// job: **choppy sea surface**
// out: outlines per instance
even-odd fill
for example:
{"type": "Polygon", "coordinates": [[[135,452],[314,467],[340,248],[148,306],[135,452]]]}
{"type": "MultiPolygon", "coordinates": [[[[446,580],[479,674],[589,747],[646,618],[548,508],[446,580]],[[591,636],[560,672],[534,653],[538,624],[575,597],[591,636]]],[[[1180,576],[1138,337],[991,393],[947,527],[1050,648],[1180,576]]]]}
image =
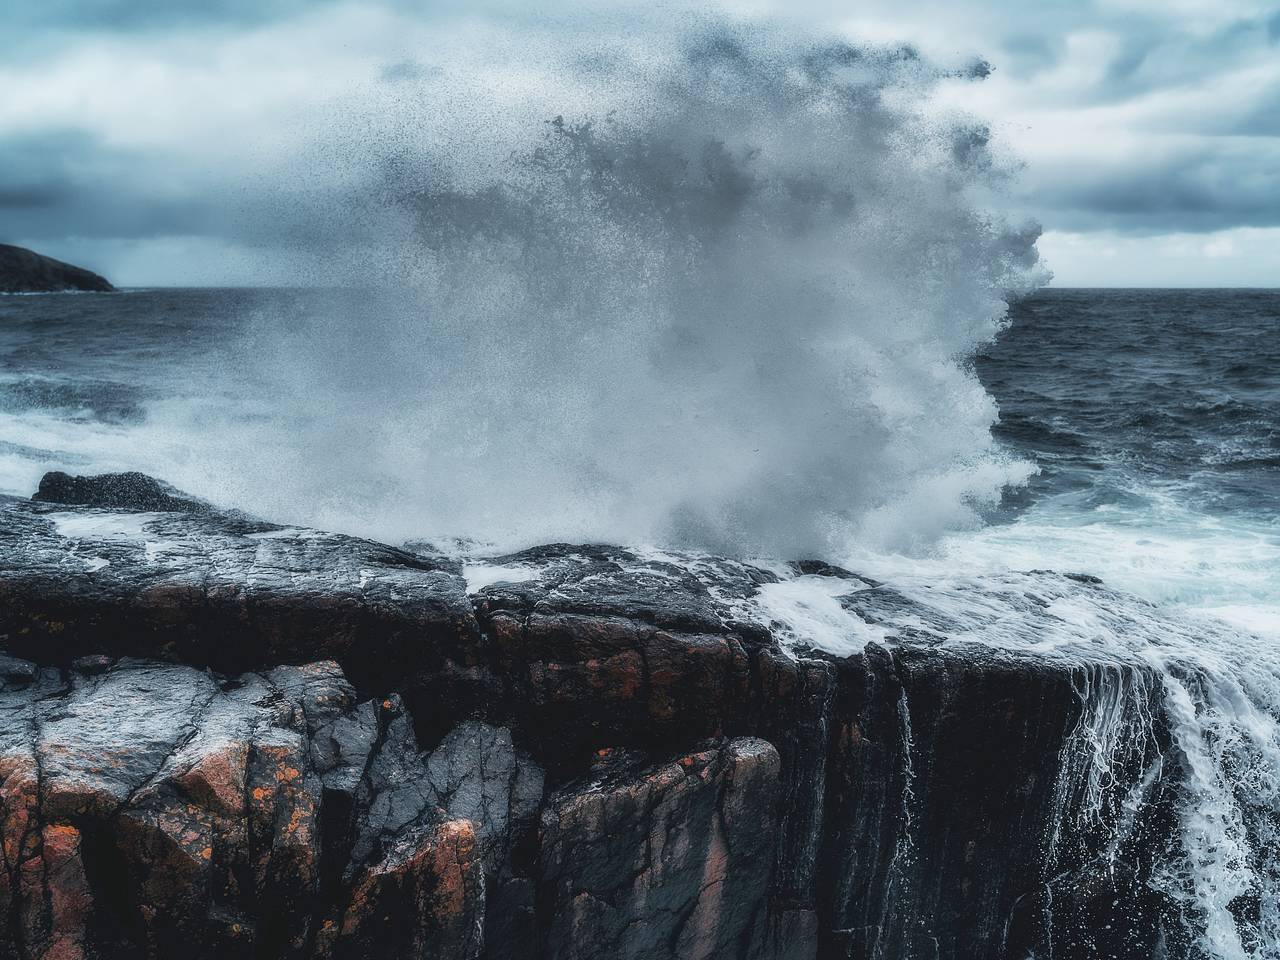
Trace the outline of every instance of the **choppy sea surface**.
{"type": "Polygon", "coordinates": [[[1025,487],[1006,494],[1001,517],[977,534],[953,540],[947,553],[989,566],[1046,567],[1089,573],[1154,601],[1210,611],[1243,626],[1280,632],[1280,291],[1218,290],[1049,290],[1015,306],[1008,330],[976,359],[977,372],[1001,409],[995,436],[1040,468],[1025,487]]]}
{"type": "MultiPolygon", "coordinates": [[[[986,571],[1050,568],[1088,573],[1159,603],[1212,614],[1267,634],[1280,628],[1280,292],[1240,290],[1049,290],[1013,305],[1006,330],[972,360],[976,373],[999,408],[993,434],[1010,455],[1037,468],[1025,485],[1008,489],[984,526],[950,534],[923,554],[867,560],[881,572],[929,567],[986,571]]],[[[338,400],[354,386],[281,370],[280,329],[303,324],[322,292],[278,290],[138,290],[117,294],[0,297],[0,491],[29,495],[43,471],[146,470],[233,506],[262,507],[236,477],[245,462],[279,461],[280,479],[312,472],[308,500],[283,519],[322,522],[381,495],[376,469],[353,483],[350,468],[329,487],[324,480],[327,451],[309,448],[307,438],[351,430],[352,419],[311,400],[331,387],[338,400]]],[[[388,371],[386,382],[354,385],[388,404],[413,404],[417,386],[388,371]]],[[[346,334],[354,351],[362,336],[355,328],[346,334]]],[[[415,530],[407,518],[405,536],[441,532],[415,530]]]]}

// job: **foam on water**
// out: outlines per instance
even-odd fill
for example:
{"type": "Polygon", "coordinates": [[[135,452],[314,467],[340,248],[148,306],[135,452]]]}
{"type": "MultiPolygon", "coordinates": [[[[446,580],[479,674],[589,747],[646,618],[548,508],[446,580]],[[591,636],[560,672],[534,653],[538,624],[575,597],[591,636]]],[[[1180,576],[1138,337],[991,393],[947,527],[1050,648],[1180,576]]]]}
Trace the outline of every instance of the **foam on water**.
{"type": "Polygon", "coordinates": [[[160,513],[134,512],[127,513],[105,512],[54,512],[43,515],[54,524],[57,535],[70,539],[148,540],[145,530],[146,524],[166,516],[160,513]]]}
{"type": "Polygon", "coordinates": [[[843,558],[847,563],[874,576],[932,572],[943,575],[958,569],[996,573],[1012,569],[1049,568],[1098,576],[1110,586],[1126,590],[1172,609],[1217,617],[1245,629],[1280,639],[1280,530],[1274,519],[1236,515],[1209,515],[1169,497],[1156,509],[1125,511],[1104,509],[1081,511],[1060,497],[1039,502],[1015,521],[943,537],[926,556],[906,556],[858,549],[843,558]]]}
{"type": "Polygon", "coordinates": [[[842,607],[838,599],[851,592],[849,581],[817,576],[806,576],[761,586],[755,601],[758,612],[769,625],[780,630],[784,641],[805,646],[811,646],[839,656],[846,656],[861,652],[870,641],[884,641],[888,632],[884,629],[867,623],[842,607]]]}

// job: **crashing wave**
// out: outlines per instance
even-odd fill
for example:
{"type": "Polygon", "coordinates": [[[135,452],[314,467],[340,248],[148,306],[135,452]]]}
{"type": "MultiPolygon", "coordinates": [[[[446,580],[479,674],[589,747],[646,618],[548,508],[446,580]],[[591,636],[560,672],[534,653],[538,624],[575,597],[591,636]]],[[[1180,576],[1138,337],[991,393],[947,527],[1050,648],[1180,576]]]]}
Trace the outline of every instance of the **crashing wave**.
{"type": "Polygon", "coordinates": [[[956,75],[931,65],[909,48],[880,48],[756,27],[709,23],[684,34],[598,35],[554,49],[534,43],[496,75],[519,74],[521,87],[474,82],[493,54],[466,44],[352,106],[348,133],[328,145],[361,185],[336,200],[374,241],[330,262],[331,275],[392,282],[398,292],[335,297],[332,306],[286,319],[267,314],[253,332],[251,361],[292,416],[253,453],[215,438],[216,454],[200,440],[179,481],[213,458],[243,479],[228,499],[268,514],[380,536],[460,534],[512,546],[554,539],[664,544],[736,552],[839,554],[852,541],[905,549],[976,522],[976,512],[1029,471],[999,452],[989,432],[997,411],[964,359],[1001,328],[1008,298],[1042,282],[1033,227],[1012,227],[982,208],[1010,172],[972,120],[939,117],[929,98],[939,83],[978,81],[983,69],[956,75]]]}

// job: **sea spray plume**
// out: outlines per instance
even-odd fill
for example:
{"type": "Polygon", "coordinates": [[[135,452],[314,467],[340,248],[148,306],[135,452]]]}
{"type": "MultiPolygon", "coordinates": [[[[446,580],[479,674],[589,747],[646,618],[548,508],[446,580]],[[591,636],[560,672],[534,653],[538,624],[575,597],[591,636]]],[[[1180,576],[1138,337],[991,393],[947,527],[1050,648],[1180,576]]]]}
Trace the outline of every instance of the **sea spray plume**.
{"type": "Polygon", "coordinates": [[[298,497],[294,516],[382,535],[458,533],[504,543],[573,538],[656,542],[739,552],[841,554],[854,542],[909,548],[974,520],[974,507],[993,502],[1026,468],[1002,461],[989,436],[995,408],[964,360],[998,330],[1007,297],[1041,281],[1032,229],[1012,229],[974,204],[1006,175],[981,128],[928,116],[927,95],[945,75],[909,49],[868,48],[761,27],[715,24],[685,35],[593,41],[528,67],[544,79],[516,108],[474,102],[484,130],[474,143],[448,125],[469,123],[447,61],[426,72],[418,110],[449,103],[415,135],[410,108],[393,142],[361,141],[369,168],[379,173],[360,214],[385,216],[400,249],[379,248],[384,273],[409,284],[413,292],[372,298],[276,331],[294,391],[324,412],[312,420],[324,434],[292,436],[284,444],[325,464],[315,490],[300,489],[295,472],[277,474],[261,489],[298,497]]]}

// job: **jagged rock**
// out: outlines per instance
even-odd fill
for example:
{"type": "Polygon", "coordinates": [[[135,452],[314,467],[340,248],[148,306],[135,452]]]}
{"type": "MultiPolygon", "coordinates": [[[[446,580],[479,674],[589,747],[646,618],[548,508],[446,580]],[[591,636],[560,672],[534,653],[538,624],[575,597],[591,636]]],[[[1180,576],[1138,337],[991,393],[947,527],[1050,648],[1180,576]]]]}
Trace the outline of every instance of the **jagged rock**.
{"type": "Polygon", "coordinates": [[[713,735],[742,723],[749,709],[749,648],[769,639],[757,626],[743,619],[738,606],[772,575],[751,565],[705,559],[682,565],[673,558],[646,558],[615,548],[554,545],[494,560],[494,565],[536,572],[523,582],[499,582],[480,589],[475,607],[481,626],[494,643],[499,660],[498,672],[516,686],[512,694],[519,725],[535,736],[557,738],[570,756],[617,743],[639,744],[658,749],[713,735]]]}
{"type": "Polygon", "coordinates": [[[0,293],[60,292],[69,291],[109,292],[114,290],[111,284],[102,277],[87,270],[36,253],[28,249],[6,244],[0,244],[0,293]]]}
{"type": "Polygon", "coordinates": [[[426,765],[426,775],[431,788],[449,814],[474,823],[481,856],[489,876],[497,876],[510,859],[512,845],[521,833],[535,823],[543,799],[544,776],[542,771],[524,751],[515,747],[509,730],[467,720],[450,732],[431,754],[426,765]]]}
{"type": "Polygon", "coordinates": [[[233,673],[324,657],[336,658],[359,688],[375,695],[396,690],[405,697],[423,739],[435,741],[468,714],[523,728],[532,739],[555,739],[573,762],[599,747],[626,742],[660,749],[740,724],[748,711],[749,648],[769,642],[768,633],[741,616],[741,602],[773,574],[734,561],[700,561],[692,566],[600,548],[546,548],[494,562],[537,565],[537,577],[524,584],[497,583],[478,591],[474,611],[456,561],[415,554],[350,537],[276,525],[185,504],[188,497],[165,486],[107,478],[51,477],[42,482],[43,496],[112,504],[112,509],[42,501],[0,501],[0,631],[12,651],[62,663],[97,653],[165,658],[233,673]]]}
{"type": "Polygon", "coordinates": [[[213,509],[210,504],[182,492],[168,484],[138,472],[129,472],[88,476],[75,476],[53,470],[44,475],[32,499],[38,501],[121,510],[208,513],[213,509]]]}
{"type": "Polygon", "coordinates": [[[379,861],[359,877],[339,921],[325,921],[317,937],[315,957],[363,960],[375,957],[434,957],[464,960],[477,957],[481,949],[484,906],[484,874],[477,857],[474,830],[470,821],[449,821],[428,830],[412,829],[389,843],[379,861]]]}
{"type": "Polygon", "coordinates": [[[566,786],[552,796],[543,814],[540,890],[546,956],[556,958],[622,957],[637,960],[739,958],[751,956],[752,938],[764,910],[777,827],[776,804],[779,769],[778,751],[764,741],[746,738],[716,745],[662,764],[635,769],[624,757],[604,764],[584,781],[566,786]]]}
{"type": "Polygon", "coordinates": [[[455,565],[349,537],[275,525],[230,514],[121,510],[11,499],[0,503],[0,634],[11,653],[64,665],[89,654],[150,657],[211,668],[226,675],[325,658],[337,659],[356,685],[372,694],[402,689],[421,720],[444,732],[456,721],[455,699],[480,700],[468,687],[497,682],[482,669],[480,632],[455,565]]]}
{"type": "Polygon", "coordinates": [[[360,705],[335,663],[319,663],[226,680],[185,666],[124,659],[94,674],[30,668],[6,660],[0,703],[0,800],[5,844],[0,896],[6,945],[23,945],[21,956],[226,956],[230,953],[275,957],[476,956],[483,917],[483,875],[472,825],[425,801],[393,819],[370,810],[407,808],[392,797],[404,785],[374,775],[388,755],[417,754],[411,730],[393,706],[360,705]],[[376,822],[376,844],[360,833],[376,822]]]}
{"type": "Polygon", "coordinates": [[[824,660],[797,660],[775,650],[763,650],[755,663],[764,713],[758,720],[757,732],[779,747],[783,772],[780,781],[780,831],[773,888],[781,902],[811,907],[816,902],[816,881],[824,835],[826,773],[831,705],[836,686],[836,667],[824,660]]]}

